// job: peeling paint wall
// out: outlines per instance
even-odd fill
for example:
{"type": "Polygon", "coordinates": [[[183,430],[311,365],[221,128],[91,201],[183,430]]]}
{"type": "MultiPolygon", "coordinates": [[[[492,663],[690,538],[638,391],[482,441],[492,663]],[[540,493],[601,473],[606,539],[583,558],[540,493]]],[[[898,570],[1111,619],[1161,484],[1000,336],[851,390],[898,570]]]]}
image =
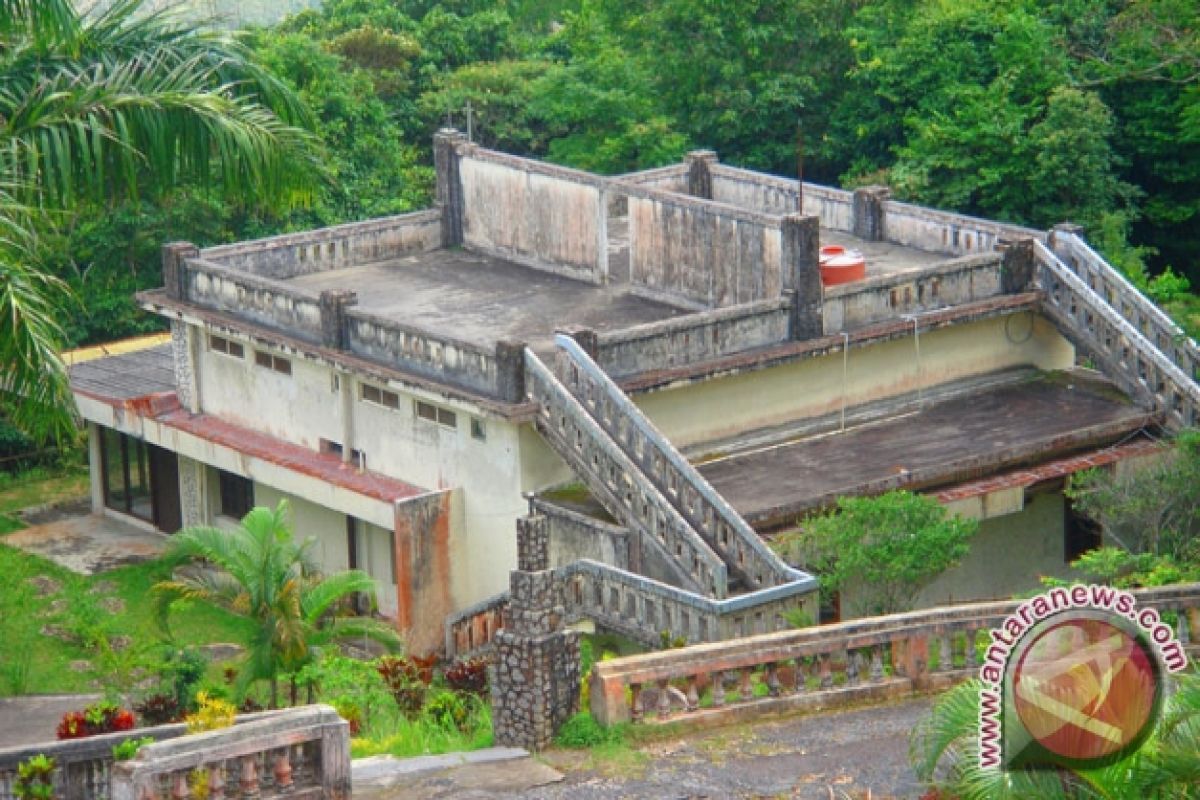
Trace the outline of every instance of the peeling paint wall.
{"type": "Polygon", "coordinates": [[[631,283],[653,296],[698,307],[715,308],[760,300],[777,299],[784,287],[781,266],[781,236],[779,219],[657,191],[629,197],[630,261],[631,283]]]}
{"type": "Polygon", "coordinates": [[[677,448],[724,438],[746,431],[840,412],[843,400],[850,407],[1001,370],[1024,366],[1048,370],[1071,368],[1075,351],[1048,320],[1027,311],[921,333],[919,369],[913,336],[850,349],[843,380],[843,352],[835,352],[753,372],[745,372],[633,396],[635,401],[677,448]]]}
{"type": "Polygon", "coordinates": [[[407,651],[419,654],[440,650],[444,644],[444,619],[456,607],[451,595],[452,568],[453,562],[451,548],[452,529],[451,518],[453,492],[442,493],[414,499],[397,505],[395,523],[398,626],[405,634],[407,651]]]}
{"type": "Polygon", "coordinates": [[[607,238],[604,228],[607,217],[607,200],[601,180],[592,175],[471,149],[461,160],[460,167],[463,195],[463,236],[466,247],[541,269],[596,283],[602,283],[607,270],[607,238]]]}

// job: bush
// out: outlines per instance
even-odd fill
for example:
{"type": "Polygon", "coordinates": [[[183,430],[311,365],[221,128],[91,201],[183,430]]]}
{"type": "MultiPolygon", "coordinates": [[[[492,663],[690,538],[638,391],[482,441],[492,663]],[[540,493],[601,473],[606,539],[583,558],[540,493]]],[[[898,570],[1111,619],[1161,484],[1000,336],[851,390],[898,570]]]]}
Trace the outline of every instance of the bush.
{"type": "Polygon", "coordinates": [[[568,719],[560,729],[555,738],[555,743],[562,747],[579,749],[606,745],[624,743],[626,730],[623,726],[602,727],[587,711],[581,711],[568,719]]]}
{"type": "Polygon", "coordinates": [[[297,676],[297,683],[315,693],[320,701],[333,706],[340,714],[357,728],[356,733],[383,727],[398,714],[390,691],[376,664],[333,654],[327,654],[302,669],[297,676]]]}
{"type": "Polygon", "coordinates": [[[156,693],[148,696],[133,707],[140,714],[144,723],[150,726],[165,724],[177,721],[182,718],[182,710],[174,695],[162,693],[156,693]]]}
{"type": "Polygon", "coordinates": [[[89,706],[82,711],[67,712],[61,719],[56,731],[58,739],[63,740],[84,738],[96,735],[131,730],[135,727],[135,718],[132,712],[108,701],[102,701],[89,706]]]}
{"type": "Polygon", "coordinates": [[[206,692],[201,691],[197,696],[198,706],[196,712],[185,717],[188,734],[210,731],[230,727],[234,724],[236,716],[236,708],[230,703],[224,700],[210,697],[206,692]]]}
{"type": "Polygon", "coordinates": [[[428,687],[432,683],[434,658],[408,657],[383,657],[376,662],[376,669],[385,682],[399,709],[407,715],[413,716],[419,713],[424,704],[428,687]]]}
{"type": "Polygon", "coordinates": [[[488,665],[486,659],[477,658],[475,659],[461,660],[456,662],[444,671],[444,678],[450,689],[456,692],[473,695],[482,698],[488,695],[488,665]]]}
{"type": "Polygon", "coordinates": [[[115,761],[121,761],[133,759],[140,749],[145,746],[154,743],[155,740],[149,737],[142,737],[140,738],[130,739],[113,746],[112,750],[112,754],[115,761]]]}
{"type": "Polygon", "coordinates": [[[17,778],[13,785],[14,796],[20,800],[50,800],[54,798],[53,775],[56,765],[56,760],[43,754],[39,754],[18,765],[17,778]]]}
{"type": "Polygon", "coordinates": [[[467,732],[470,713],[470,697],[446,691],[436,693],[428,702],[423,711],[424,715],[444,729],[467,732]]]}

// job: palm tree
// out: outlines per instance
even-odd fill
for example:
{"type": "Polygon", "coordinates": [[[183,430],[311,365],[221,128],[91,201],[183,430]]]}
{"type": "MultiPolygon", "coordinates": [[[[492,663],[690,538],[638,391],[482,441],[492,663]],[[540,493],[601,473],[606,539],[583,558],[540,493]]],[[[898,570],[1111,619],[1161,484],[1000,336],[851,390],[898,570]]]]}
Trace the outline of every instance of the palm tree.
{"type": "Polygon", "coordinates": [[[269,681],[272,707],[278,704],[278,675],[295,672],[312,660],[320,647],[341,641],[366,637],[394,649],[402,643],[395,629],[378,620],[364,617],[335,615],[335,607],[344,599],[361,592],[373,596],[375,583],[365,572],[353,570],[321,575],[312,558],[313,539],[297,544],[287,521],[288,507],[284,500],[274,509],[258,507],[251,510],[236,529],[228,530],[202,526],[189,528],[173,536],[165,557],[172,565],[199,560],[207,563],[193,570],[177,570],[173,579],[156,584],[154,591],[161,624],[167,629],[170,608],[175,600],[186,599],[208,603],[249,620],[253,631],[247,649],[245,668],[241,671],[242,690],[256,679],[269,681]]]}
{"type": "Polygon", "coordinates": [[[21,428],[41,437],[71,428],[69,383],[57,352],[63,337],[58,320],[66,292],[62,283],[38,272],[39,235],[80,198],[101,199],[157,193],[184,183],[209,188],[237,201],[282,207],[308,202],[321,171],[308,128],[311,121],[299,100],[276,79],[254,64],[247,51],[229,35],[184,22],[170,13],[142,13],[143,0],[118,0],[95,14],[81,15],[70,0],[0,0],[0,374],[0,412],[21,428]]]}
{"type": "Polygon", "coordinates": [[[1200,782],[1200,674],[1175,675],[1173,691],[1167,696],[1157,728],[1139,750],[1103,768],[1075,771],[986,769],[980,766],[978,746],[980,683],[972,680],[953,688],[937,700],[930,715],[914,728],[910,742],[910,759],[919,778],[942,788],[948,796],[968,800],[1061,800],[1065,798],[1096,798],[1106,800],[1179,799],[1199,797],[1200,782]]]}

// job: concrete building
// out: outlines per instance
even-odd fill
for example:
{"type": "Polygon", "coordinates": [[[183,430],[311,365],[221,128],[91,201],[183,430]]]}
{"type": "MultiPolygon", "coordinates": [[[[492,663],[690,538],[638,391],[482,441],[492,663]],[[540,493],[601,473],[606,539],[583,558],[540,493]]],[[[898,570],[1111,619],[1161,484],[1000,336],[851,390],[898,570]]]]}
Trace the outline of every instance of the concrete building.
{"type": "Polygon", "coordinates": [[[446,130],[436,137],[437,204],[426,212],[200,250],[185,243],[164,248],[164,288],[139,295],[143,307],[171,321],[171,345],[83,363],[72,371],[76,398],[90,432],[94,506],[170,532],[195,523],[231,524],[251,506],[290,501],[298,535],[316,537],[327,568],[363,567],[379,582],[379,611],[395,619],[415,650],[473,648],[493,633],[516,555],[514,521],[532,509],[549,520],[549,562],[563,576],[566,614],[647,638],[665,628],[702,641],[783,626],[788,608],[812,602],[815,580],[776,558],[762,538],[846,494],[912,487],[985,522],[969,558],[922,593],[921,604],[1008,596],[1036,584],[1037,574],[1064,574],[1069,559],[1099,540],[1061,496],[1065,475],[1088,466],[1126,464],[1156,451],[1143,429],[1193,424],[1199,404],[1195,346],[1066,227],[1048,234],[894,202],[881,190],[841,191],[728,167],[707,151],[677,166],[608,178],[488,151],[446,130]],[[867,276],[849,283],[823,286],[819,248],[833,244],[862,252],[867,276]]]}

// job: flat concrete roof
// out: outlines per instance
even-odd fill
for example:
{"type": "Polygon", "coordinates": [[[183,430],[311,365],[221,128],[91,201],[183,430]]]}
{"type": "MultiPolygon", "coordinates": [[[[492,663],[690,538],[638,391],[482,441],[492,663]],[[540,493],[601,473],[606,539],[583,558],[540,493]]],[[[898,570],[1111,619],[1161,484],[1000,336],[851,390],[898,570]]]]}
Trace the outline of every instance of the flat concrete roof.
{"type": "Polygon", "coordinates": [[[866,241],[851,234],[821,227],[819,234],[820,246],[839,245],[846,248],[860,251],[866,259],[866,276],[871,277],[881,275],[923,270],[960,256],[927,251],[912,247],[881,241],[866,241]]]}
{"type": "Polygon", "coordinates": [[[296,276],[287,282],[312,293],[333,289],[357,291],[359,309],[425,330],[482,345],[490,345],[501,340],[524,342],[540,352],[553,350],[553,331],[568,325],[580,325],[598,331],[617,330],[690,312],[633,295],[622,285],[598,286],[470,251],[454,249],[429,252],[376,263],[296,276]]]}
{"type": "Polygon", "coordinates": [[[1112,384],[1087,372],[1043,374],[1031,380],[954,398],[915,413],[827,435],[797,440],[702,464],[697,467],[719,493],[754,526],[766,528],[793,523],[800,513],[834,503],[839,496],[876,493],[896,488],[918,489],[975,479],[1001,469],[1042,462],[1075,451],[1110,444],[1151,422],[1149,413],[1128,401],[1112,384]]]}

